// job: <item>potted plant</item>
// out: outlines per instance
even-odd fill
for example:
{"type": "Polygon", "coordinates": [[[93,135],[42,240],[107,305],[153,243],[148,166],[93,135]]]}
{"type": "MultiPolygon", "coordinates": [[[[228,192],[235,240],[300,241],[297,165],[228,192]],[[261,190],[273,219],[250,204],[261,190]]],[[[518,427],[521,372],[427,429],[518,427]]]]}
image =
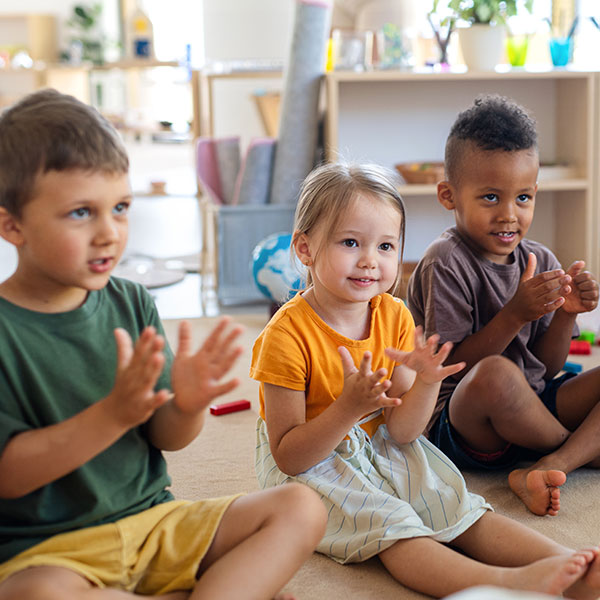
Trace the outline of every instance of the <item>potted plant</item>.
{"type": "Polygon", "coordinates": [[[73,34],[71,38],[71,53],[76,52],[81,56],[70,56],[71,62],[78,62],[78,60],[89,61],[95,64],[102,64],[104,61],[104,42],[102,33],[99,28],[100,18],[102,11],[102,4],[98,2],[94,4],[77,4],[73,7],[71,16],[67,23],[73,34]]]}
{"type": "MultiPolygon", "coordinates": [[[[468,68],[474,70],[493,70],[500,59],[503,48],[506,22],[509,17],[517,15],[520,4],[531,13],[533,0],[446,0],[446,6],[452,18],[467,25],[458,28],[459,41],[464,60],[468,68]]],[[[433,11],[437,10],[440,0],[434,0],[433,11]]]]}

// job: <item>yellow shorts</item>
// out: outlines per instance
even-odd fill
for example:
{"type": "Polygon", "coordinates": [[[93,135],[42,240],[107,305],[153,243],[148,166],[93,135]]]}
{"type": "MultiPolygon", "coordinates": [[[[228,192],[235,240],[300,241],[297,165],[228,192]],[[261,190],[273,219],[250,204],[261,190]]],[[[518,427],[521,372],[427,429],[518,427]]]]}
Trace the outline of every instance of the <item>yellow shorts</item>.
{"type": "Polygon", "coordinates": [[[56,535],[24,551],[0,565],[0,582],[15,573],[31,567],[40,566],[64,567],[79,574],[100,588],[111,587],[144,595],[156,595],[178,590],[189,590],[194,586],[199,565],[211,544],[224,512],[239,495],[193,502],[185,501],[173,501],[157,505],[138,514],[130,516],[115,522],[56,535]]]}

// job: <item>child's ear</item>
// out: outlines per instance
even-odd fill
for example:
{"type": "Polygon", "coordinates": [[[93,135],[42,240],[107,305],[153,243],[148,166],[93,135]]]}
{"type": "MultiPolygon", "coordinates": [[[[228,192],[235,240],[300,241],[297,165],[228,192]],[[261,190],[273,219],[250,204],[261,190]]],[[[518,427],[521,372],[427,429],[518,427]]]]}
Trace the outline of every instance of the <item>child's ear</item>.
{"type": "Polygon", "coordinates": [[[437,195],[439,203],[443,206],[448,210],[455,210],[454,191],[452,186],[449,181],[444,180],[437,184],[437,195]]]}
{"type": "Polygon", "coordinates": [[[23,244],[23,237],[20,225],[19,220],[5,209],[4,207],[0,207],[0,236],[10,243],[17,247],[23,244]]]}
{"type": "Polygon", "coordinates": [[[309,241],[306,234],[298,234],[297,231],[294,235],[294,241],[293,243],[296,254],[301,263],[307,266],[312,266],[313,260],[310,249],[309,241]]]}

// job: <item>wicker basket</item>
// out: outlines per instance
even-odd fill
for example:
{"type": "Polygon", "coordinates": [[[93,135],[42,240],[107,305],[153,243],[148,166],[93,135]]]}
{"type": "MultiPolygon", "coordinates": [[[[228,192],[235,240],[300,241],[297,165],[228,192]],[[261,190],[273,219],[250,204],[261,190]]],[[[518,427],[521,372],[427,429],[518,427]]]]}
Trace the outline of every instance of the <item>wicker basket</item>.
{"type": "Polygon", "coordinates": [[[409,163],[399,163],[394,166],[407,184],[435,184],[444,179],[444,167],[442,162],[413,162],[409,163]]]}

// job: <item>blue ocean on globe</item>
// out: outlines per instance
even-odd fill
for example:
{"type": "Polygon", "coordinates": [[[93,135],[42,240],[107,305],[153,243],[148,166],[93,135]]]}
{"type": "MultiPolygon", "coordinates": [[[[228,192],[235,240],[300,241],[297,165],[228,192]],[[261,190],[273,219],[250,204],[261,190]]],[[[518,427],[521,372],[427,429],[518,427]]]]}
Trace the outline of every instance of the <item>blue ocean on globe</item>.
{"type": "Polygon", "coordinates": [[[270,300],[281,305],[294,296],[304,285],[304,267],[296,258],[293,263],[290,252],[291,238],[291,233],[276,233],[268,236],[259,242],[253,250],[251,267],[253,279],[261,293],[270,300]]]}

